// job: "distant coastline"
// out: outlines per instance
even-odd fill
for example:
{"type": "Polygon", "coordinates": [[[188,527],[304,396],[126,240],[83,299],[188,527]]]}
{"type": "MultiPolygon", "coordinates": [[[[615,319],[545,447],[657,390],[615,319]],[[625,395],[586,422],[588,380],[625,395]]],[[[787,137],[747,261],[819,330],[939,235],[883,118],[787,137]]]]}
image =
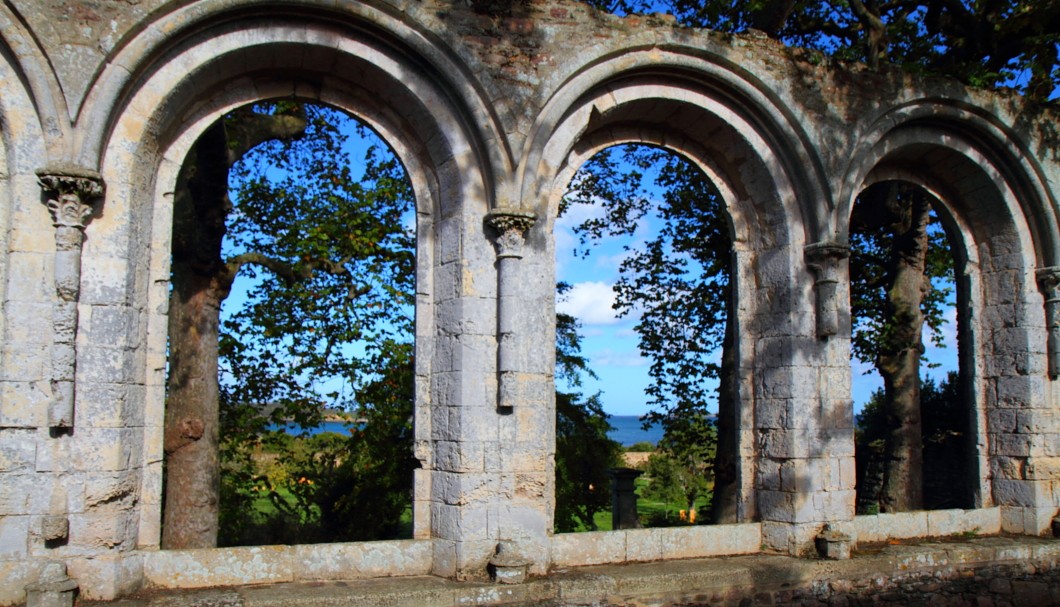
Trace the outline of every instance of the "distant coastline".
{"type": "MultiPolygon", "coordinates": [[[[613,429],[607,435],[613,440],[625,447],[642,442],[649,442],[654,445],[662,438],[663,432],[662,428],[657,424],[651,426],[645,430],[642,425],[639,416],[628,416],[612,415],[608,420],[613,429]]],[[[349,425],[358,425],[366,423],[366,419],[353,419],[347,414],[339,412],[325,412],[322,424],[315,428],[310,429],[305,433],[312,435],[328,432],[333,432],[343,434],[347,433],[349,425]]],[[[301,433],[301,428],[292,422],[288,422],[282,425],[269,425],[270,430],[284,430],[292,434],[301,433]]]]}

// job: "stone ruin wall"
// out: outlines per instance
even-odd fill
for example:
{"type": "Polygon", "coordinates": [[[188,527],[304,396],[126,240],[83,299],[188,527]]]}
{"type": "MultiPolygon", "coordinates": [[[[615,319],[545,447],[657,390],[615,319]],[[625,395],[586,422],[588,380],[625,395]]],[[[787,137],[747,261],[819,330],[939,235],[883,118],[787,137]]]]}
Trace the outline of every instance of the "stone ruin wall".
{"type": "MultiPolygon", "coordinates": [[[[667,16],[616,18],[561,0],[512,2],[403,0],[361,2],[218,0],[192,2],[11,0],[0,7],[0,304],[0,605],[20,602],[46,562],[63,562],[87,599],[117,597],[176,572],[181,558],[228,558],[220,551],[195,556],[158,552],[170,199],[176,171],[197,135],[227,110],[255,100],[293,96],[340,106],[370,124],[395,148],[412,177],[418,204],[417,362],[415,540],[381,546],[382,562],[354,556],[340,562],[366,574],[416,572],[463,579],[481,578],[498,541],[513,542],[542,575],[551,565],[703,555],[705,538],[653,532],[631,536],[601,536],[575,550],[564,536],[552,536],[554,422],[552,365],[555,244],[552,235],[559,195],[581,161],[614,143],[639,142],[668,147],[697,163],[719,187],[731,215],[737,260],[739,525],[719,531],[739,553],[746,542],[792,554],[806,553],[825,524],[857,533],[871,523],[854,518],[854,473],[845,246],[850,205],[860,188],[880,180],[902,178],[925,186],[941,200],[960,243],[964,367],[975,403],[975,511],[953,517],[988,518],[1007,533],[1045,534],[1059,505],[1060,447],[1055,380],[1060,364],[1057,191],[1060,175],[1056,114],[1026,105],[1016,96],[970,90],[953,82],[838,65],[755,36],[734,37],[676,27],[667,16]]],[[[337,550],[357,556],[361,548],[302,547],[299,558],[337,550]]],[[[342,576],[337,568],[308,576],[342,576]]]]}

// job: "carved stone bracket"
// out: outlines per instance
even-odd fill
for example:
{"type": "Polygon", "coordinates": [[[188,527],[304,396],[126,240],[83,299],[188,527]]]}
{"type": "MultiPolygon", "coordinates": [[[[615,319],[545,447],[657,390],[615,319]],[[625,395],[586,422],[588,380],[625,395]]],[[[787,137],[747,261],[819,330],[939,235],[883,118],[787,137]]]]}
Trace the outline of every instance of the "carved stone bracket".
{"type": "Polygon", "coordinates": [[[55,336],[52,348],[52,399],[48,413],[48,423],[50,428],[69,428],[73,427],[74,386],[76,371],[76,333],[78,321],[77,305],[79,300],[82,249],[85,227],[92,214],[94,203],[103,197],[105,189],[101,176],[94,171],[72,167],[51,167],[37,171],[39,183],[46,196],[46,204],[55,227],[56,249],[54,272],[56,293],[58,298],[53,314],[55,336]]]}
{"type": "Polygon", "coordinates": [[[497,354],[498,376],[498,409],[503,412],[511,411],[520,392],[518,382],[518,352],[520,347],[517,317],[520,313],[520,303],[518,295],[520,289],[519,268],[517,260],[521,259],[527,231],[536,223],[535,214],[517,210],[498,210],[490,213],[485,220],[497,233],[496,242],[498,263],[497,354]]]}
{"type": "Polygon", "coordinates": [[[822,242],[805,246],[805,256],[808,267],[815,273],[816,307],[816,326],[817,336],[822,338],[834,335],[838,332],[838,304],[836,296],[837,285],[839,280],[839,264],[849,256],[849,247],[844,245],[831,242],[822,242]]]}
{"type": "Polygon", "coordinates": [[[498,259],[511,258],[521,258],[526,234],[536,221],[535,215],[529,212],[512,210],[497,210],[488,214],[486,221],[497,233],[496,243],[498,254],[498,259]]]}
{"type": "Polygon", "coordinates": [[[1051,266],[1038,269],[1036,275],[1039,287],[1045,298],[1045,309],[1046,325],[1048,333],[1047,338],[1048,370],[1049,376],[1054,379],[1060,376],[1060,266],[1051,266]]]}

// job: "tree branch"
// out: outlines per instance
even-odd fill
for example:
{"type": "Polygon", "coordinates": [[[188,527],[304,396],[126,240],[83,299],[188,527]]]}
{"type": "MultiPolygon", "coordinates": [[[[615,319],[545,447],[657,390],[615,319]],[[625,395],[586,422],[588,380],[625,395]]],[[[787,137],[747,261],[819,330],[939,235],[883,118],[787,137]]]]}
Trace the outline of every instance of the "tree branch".
{"type": "Polygon", "coordinates": [[[296,104],[291,110],[274,114],[265,114],[254,111],[253,106],[246,106],[236,109],[226,117],[225,126],[228,138],[228,166],[232,166],[242,158],[245,154],[258,145],[268,140],[290,140],[300,138],[309,124],[303,104],[296,104]]]}

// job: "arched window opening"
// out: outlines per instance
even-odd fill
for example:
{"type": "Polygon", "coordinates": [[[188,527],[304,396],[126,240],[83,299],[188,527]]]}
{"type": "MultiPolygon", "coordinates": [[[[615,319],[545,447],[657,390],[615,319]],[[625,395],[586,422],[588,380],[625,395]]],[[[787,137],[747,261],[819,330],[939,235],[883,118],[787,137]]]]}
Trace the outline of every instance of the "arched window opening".
{"type": "Polygon", "coordinates": [[[413,299],[415,290],[415,250],[414,197],[403,167],[383,141],[351,116],[330,107],[286,100],[240,107],[205,130],[185,159],[174,194],[168,373],[164,447],[166,456],[162,546],[168,548],[364,540],[411,536],[413,299]]]}
{"type": "Polygon", "coordinates": [[[627,144],[600,151],[579,168],[561,202],[556,228],[558,293],[557,298],[557,532],[614,528],[609,479],[602,468],[615,465],[637,469],[638,523],[644,527],[735,521],[736,479],[734,376],[735,349],[732,316],[732,232],[722,198],[700,169],[680,155],[652,146],[627,144]],[[605,433],[623,443],[616,463],[614,449],[601,441],[587,460],[581,452],[605,433]]]}
{"type": "Polygon", "coordinates": [[[854,397],[856,412],[857,514],[971,507],[971,405],[962,386],[958,347],[958,313],[954,247],[939,214],[945,212],[938,200],[923,188],[906,182],[886,181],[867,187],[856,200],[851,217],[850,291],[852,323],[852,356],[854,363],[854,397]]]}

